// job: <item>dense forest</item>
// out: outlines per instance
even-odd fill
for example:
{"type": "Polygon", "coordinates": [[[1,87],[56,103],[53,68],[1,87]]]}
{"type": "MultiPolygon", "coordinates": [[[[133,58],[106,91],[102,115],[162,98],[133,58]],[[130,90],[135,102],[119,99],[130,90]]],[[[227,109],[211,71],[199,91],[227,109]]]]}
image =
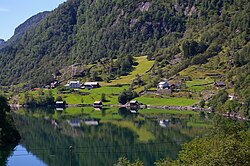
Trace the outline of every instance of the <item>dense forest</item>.
{"type": "Polygon", "coordinates": [[[0,152],[0,163],[4,162],[1,160],[6,157],[8,157],[9,153],[9,150],[14,148],[19,141],[20,140],[20,136],[16,128],[15,127],[14,122],[12,116],[7,113],[10,111],[10,108],[8,104],[7,99],[1,95],[0,96],[0,148],[2,149],[6,149],[6,152],[0,152]]]}
{"type": "Polygon", "coordinates": [[[227,51],[228,55],[232,56],[236,58],[236,62],[239,67],[243,66],[249,62],[249,24],[250,20],[249,11],[250,2],[246,0],[206,0],[200,1],[181,0],[163,1],[159,0],[155,1],[144,1],[140,0],[132,1],[116,1],[112,0],[104,1],[80,0],[68,0],[53,11],[36,26],[26,32],[17,43],[4,48],[0,52],[0,65],[1,69],[0,78],[2,85],[16,84],[34,78],[33,82],[42,84],[53,79],[52,74],[64,67],[77,63],[94,63],[101,58],[106,57],[111,58],[115,58],[125,54],[129,54],[134,56],[147,55],[151,58],[155,58],[164,64],[175,55],[181,53],[184,59],[189,59],[187,65],[205,63],[207,58],[217,55],[222,50],[227,51]]]}

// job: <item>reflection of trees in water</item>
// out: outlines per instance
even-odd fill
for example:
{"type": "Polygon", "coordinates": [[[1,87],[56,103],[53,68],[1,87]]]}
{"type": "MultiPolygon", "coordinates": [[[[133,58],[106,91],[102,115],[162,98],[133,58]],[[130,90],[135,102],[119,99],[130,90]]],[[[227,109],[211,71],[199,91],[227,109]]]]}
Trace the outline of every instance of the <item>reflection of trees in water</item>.
{"type": "Polygon", "coordinates": [[[16,146],[16,144],[13,144],[3,147],[0,146],[0,165],[3,166],[7,165],[7,161],[8,157],[10,157],[13,153],[13,151],[16,146]]]}
{"type": "Polygon", "coordinates": [[[175,158],[180,149],[181,144],[191,139],[189,135],[184,134],[177,128],[161,128],[157,122],[151,120],[133,121],[135,116],[126,110],[119,110],[119,114],[124,118],[128,120],[132,120],[138,128],[143,127],[154,134],[156,138],[155,142],[141,143],[138,142],[136,134],[129,129],[120,127],[112,124],[106,123],[100,126],[86,126],[79,128],[73,128],[64,121],[59,121],[59,128],[54,128],[49,120],[24,116],[16,115],[15,119],[17,126],[20,126],[19,130],[23,138],[20,143],[29,151],[30,151],[41,159],[46,163],[50,165],[68,165],[70,160],[69,150],[69,146],[73,145],[73,165],[113,165],[120,156],[125,156],[131,160],[140,159],[147,165],[152,165],[154,161],[167,156],[170,158],[175,158]]]}
{"type": "Polygon", "coordinates": [[[7,161],[7,158],[13,153],[13,149],[15,148],[18,143],[20,139],[20,136],[14,124],[13,118],[12,118],[11,114],[4,114],[4,116],[1,116],[0,114],[0,165],[2,166],[6,165],[7,161]]]}

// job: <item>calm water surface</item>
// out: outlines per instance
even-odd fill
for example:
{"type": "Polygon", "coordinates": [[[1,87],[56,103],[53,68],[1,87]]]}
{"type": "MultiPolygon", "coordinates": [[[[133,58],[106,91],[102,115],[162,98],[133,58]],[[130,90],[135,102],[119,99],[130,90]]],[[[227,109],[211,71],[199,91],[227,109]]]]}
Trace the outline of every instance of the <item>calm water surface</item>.
{"type": "Polygon", "coordinates": [[[55,166],[70,165],[71,162],[73,166],[113,165],[119,157],[124,156],[131,160],[141,159],[147,165],[152,165],[157,160],[167,157],[175,159],[181,148],[181,144],[189,141],[193,138],[204,135],[209,129],[209,121],[205,117],[198,114],[194,115],[176,115],[164,113],[154,114],[135,114],[126,109],[107,108],[101,111],[94,110],[91,108],[70,108],[69,110],[59,111],[53,110],[39,109],[21,110],[19,114],[14,115],[16,125],[21,135],[22,139],[19,144],[14,150],[8,159],[6,165],[10,166],[23,165],[27,166],[31,165],[40,166],[48,165],[55,166]],[[99,118],[99,122],[94,120],[99,118]],[[69,149],[72,145],[72,150],[69,149]]]}
{"type": "Polygon", "coordinates": [[[28,166],[45,166],[48,164],[46,164],[41,160],[30,152],[30,154],[26,149],[26,148],[21,145],[18,145],[15,149],[12,156],[8,158],[7,165],[10,166],[28,166]]]}

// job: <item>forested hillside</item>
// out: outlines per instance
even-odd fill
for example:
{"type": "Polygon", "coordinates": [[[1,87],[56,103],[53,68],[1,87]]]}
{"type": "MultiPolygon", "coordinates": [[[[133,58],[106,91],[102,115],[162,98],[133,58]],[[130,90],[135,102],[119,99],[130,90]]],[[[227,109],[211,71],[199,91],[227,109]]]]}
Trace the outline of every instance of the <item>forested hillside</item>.
{"type": "Polygon", "coordinates": [[[2,46],[1,43],[1,38],[0,41],[0,49],[16,44],[20,39],[26,32],[34,27],[47,16],[50,12],[46,11],[44,12],[42,12],[35,15],[30,18],[16,28],[13,36],[6,42],[2,43],[2,46]]]}
{"type": "Polygon", "coordinates": [[[88,0],[68,0],[53,11],[37,25],[23,35],[17,43],[1,50],[0,55],[0,81],[2,85],[17,84],[29,80],[33,83],[40,84],[45,84],[53,79],[53,74],[64,67],[77,63],[84,64],[94,63],[102,57],[115,58],[127,54],[135,56],[143,55],[147,55],[149,59],[155,59],[160,66],[164,67],[177,55],[182,59],[181,64],[168,75],[174,74],[190,65],[206,63],[208,58],[218,55],[222,52],[232,60],[239,70],[234,70],[239,74],[236,79],[236,83],[242,82],[249,73],[249,63],[250,51],[249,47],[250,15],[249,17],[250,3],[248,0],[181,0],[172,0],[166,1],[160,0],[150,1],[134,0],[136,1],[122,0],[124,1],[116,0],[98,1],[88,0]]]}

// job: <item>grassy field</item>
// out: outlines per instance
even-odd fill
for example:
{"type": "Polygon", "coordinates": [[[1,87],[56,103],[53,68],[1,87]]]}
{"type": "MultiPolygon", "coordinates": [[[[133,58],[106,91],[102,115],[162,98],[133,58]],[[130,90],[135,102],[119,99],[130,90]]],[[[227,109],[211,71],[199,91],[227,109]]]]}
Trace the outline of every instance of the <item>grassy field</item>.
{"type": "MultiPolygon", "coordinates": [[[[118,87],[104,86],[99,88],[88,90],[84,89],[80,89],[77,91],[72,93],[66,94],[58,94],[58,90],[56,89],[49,90],[45,89],[43,89],[44,94],[46,94],[50,91],[51,91],[55,99],[59,96],[61,96],[66,103],[69,104],[92,104],[95,102],[93,101],[101,100],[101,95],[104,94],[105,94],[106,100],[104,103],[105,104],[117,104],[118,100],[118,95],[125,90],[126,90],[130,87],[128,85],[124,85],[120,87],[118,87]],[[80,95],[81,92],[86,92],[91,94],[88,95],[80,95]]],[[[37,98],[39,91],[29,91],[29,94],[34,96],[34,98],[37,98]]],[[[20,97],[20,103],[23,103],[24,101],[24,93],[23,93],[19,95],[20,97]]]]}
{"type": "Polygon", "coordinates": [[[95,94],[101,94],[103,93],[107,95],[118,95],[123,91],[128,89],[129,87],[129,85],[124,85],[120,87],[108,86],[103,86],[99,88],[88,90],[84,89],[80,91],[83,92],[89,92],[95,94]]]}
{"type": "Polygon", "coordinates": [[[141,103],[149,105],[162,106],[190,106],[198,102],[199,102],[199,100],[184,98],[160,98],[154,97],[156,98],[146,96],[142,96],[135,99],[137,100],[137,101],[141,103]]]}
{"type": "Polygon", "coordinates": [[[197,79],[190,81],[186,81],[186,83],[187,89],[195,92],[200,92],[204,90],[206,88],[210,86],[211,86],[211,85],[213,82],[213,80],[205,79],[197,79]],[[208,85],[205,84],[210,84],[208,85]]]}
{"type": "Polygon", "coordinates": [[[187,122],[187,126],[189,127],[202,128],[212,128],[213,126],[214,125],[203,122],[187,122]]]}
{"type": "Polygon", "coordinates": [[[83,103],[88,104],[93,104],[94,101],[101,100],[101,95],[104,94],[105,94],[106,102],[105,100],[104,104],[117,104],[118,102],[118,100],[117,99],[119,94],[123,91],[128,89],[130,87],[125,85],[121,87],[110,87],[104,86],[99,88],[88,90],[79,90],[79,92],[87,92],[91,94],[87,95],[81,95],[77,93],[69,94],[63,94],[61,95],[65,101],[69,104],[79,104],[83,103]]]}
{"type": "Polygon", "coordinates": [[[139,57],[135,57],[136,61],[137,63],[138,61],[138,65],[134,67],[136,68],[128,75],[126,76],[122,76],[118,79],[114,80],[113,79],[111,83],[100,83],[103,85],[107,85],[124,84],[131,84],[131,82],[136,76],[138,74],[140,75],[145,74],[146,70],[147,71],[153,66],[154,62],[155,61],[148,61],[146,57],[147,56],[141,56],[139,57]]]}

